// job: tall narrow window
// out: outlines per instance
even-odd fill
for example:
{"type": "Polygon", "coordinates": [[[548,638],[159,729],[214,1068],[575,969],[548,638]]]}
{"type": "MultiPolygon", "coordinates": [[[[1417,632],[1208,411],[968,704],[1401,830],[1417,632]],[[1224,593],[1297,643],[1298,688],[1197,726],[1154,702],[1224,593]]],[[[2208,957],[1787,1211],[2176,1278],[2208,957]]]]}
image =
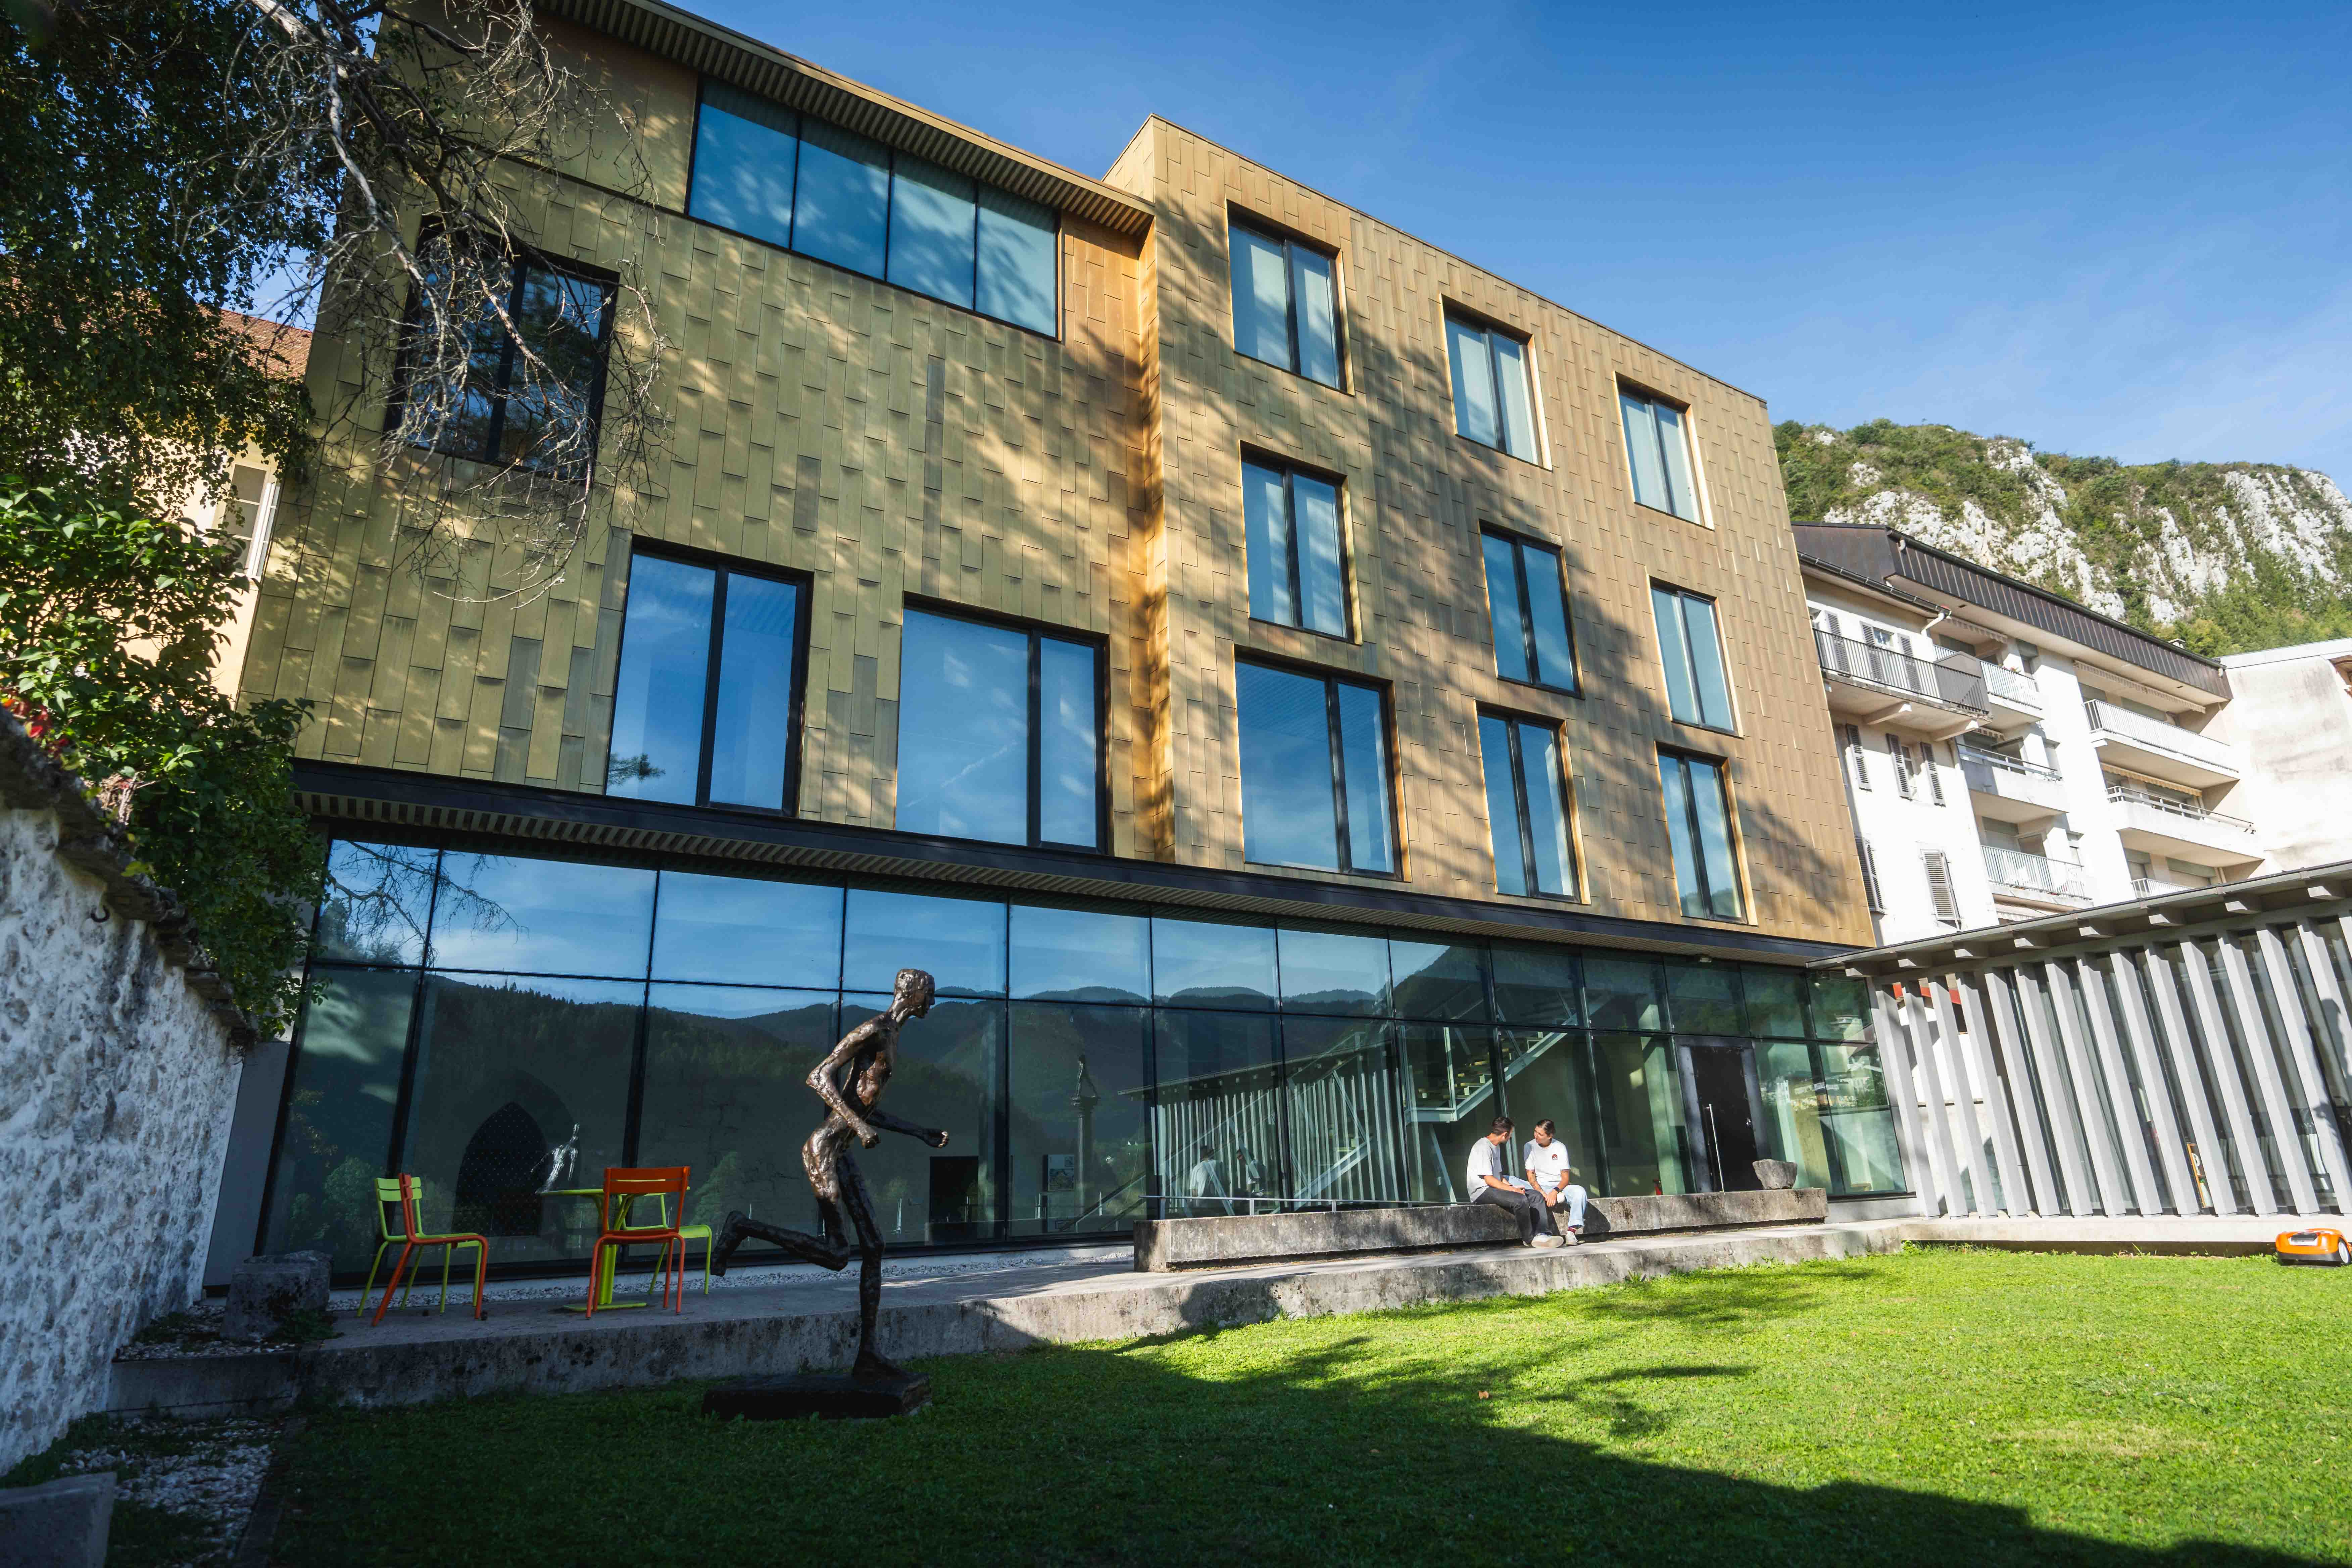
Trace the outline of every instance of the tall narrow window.
{"type": "Polygon", "coordinates": [[[801,584],[762,574],[709,566],[639,551],[633,555],[625,610],[612,743],[606,765],[605,789],[615,795],[680,804],[789,811],[797,729],[793,710],[799,688],[805,589],[801,584]]]}
{"type": "Polygon", "coordinates": [[[1930,895],[1932,908],[1937,920],[1944,925],[1957,928],[1962,924],[1947,855],[1941,851],[1928,850],[1922,853],[1923,867],[1930,895]]]}
{"type": "Polygon", "coordinates": [[[1236,671],[1245,859],[1255,862],[1345,872],[1395,873],[1396,864],[1383,696],[1377,687],[1241,661],[1236,671]]]}
{"type": "Polygon", "coordinates": [[[1252,617],[1344,638],[1349,632],[1338,486],[1303,472],[1246,460],[1243,467],[1246,551],[1252,617]]]}
{"type": "Polygon", "coordinates": [[[906,613],[900,662],[897,827],[903,831],[1015,844],[1097,848],[1101,842],[1100,648],[1090,641],[912,609],[906,613]]]}
{"type": "Polygon", "coordinates": [[[1895,771],[1899,793],[1906,799],[1915,798],[1916,788],[1912,760],[1906,743],[1891,733],[1887,738],[1887,748],[1895,764],[1895,771]]]}
{"type": "Polygon", "coordinates": [[[1457,434],[1529,461],[1538,461],[1533,390],[1527,343],[1509,333],[1448,314],[1445,319],[1457,434]]]}
{"type": "Polygon", "coordinates": [[[1866,752],[1858,726],[1850,723],[1840,726],[1843,748],[1855,787],[1864,792],[1873,789],[1866,763],[1866,752]]]}
{"type": "Polygon", "coordinates": [[[1235,223],[1229,226],[1235,347],[1244,355],[1277,365],[1336,389],[1341,383],[1333,258],[1318,249],[1235,223]]]}
{"type": "Polygon", "coordinates": [[[264,469],[238,463],[232,469],[232,495],[221,510],[217,538],[235,544],[238,568],[249,576],[258,576],[267,552],[270,515],[275,510],[276,484],[273,477],[264,469]]]}
{"type": "Polygon", "coordinates": [[[1479,726],[1496,885],[1499,892],[1574,898],[1577,892],[1560,742],[1556,727],[1513,717],[1481,712],[1479,726]]]}
{"type": "Polygon", "coordinates": [[[1736,921],[1743,916],[1736,864],[1730,805],[1722,763],[1707,759],[1661,750],[1659,759],[1680,908],[1686,917],[1736,921]]]}
{"type": "Polygon", "coordinates": [[[1482,542],[1497,671],[1505,679],[1575,690],[1576,679],[1559,551],[1524,540],[1486,531],[1482,542]]]}
{"type": "Polygon", "coordinates": [[[1885,903],[1873,848],[1868,840],[1857,836],[1856,843],[1864,882],[1867,910],[1874,914],[1884,914],[1885,903]]]}
{"type": "Polygon", "coordinates": [[[1945,787],[1934,742],[1923,742],[1920,750],[1920,768],[1927,782],[1933,804],[1940,806],[1946,804],[1945,787]]]}
{"type": "Polygon", "coordinates": [[[1692,521],[1698,521],[1685,418],[1683,411],[1665,402],[1621,389],[1621,410],[1635,499],[1638,503],[1692,521]]]}
{"type": "Polygon", "coordinates": [[[1662,586],[1653,585],[1653,601],[1672,715],[1677,721],[1727,731],[1732,728],[1731,708],[1714,601],[1662,586]]]}
{"type": "MultiPolygon", "coordinates": [[[[537,258],[487,264],[498,300],[485,300],[467,333],[471,348],[461,372],[444,376],[415,362],[403,370],[394,424],[404,441],[452,456],[491,464],[511,464],[575,478],[584,475],[595,445],[614,286],[557,268],[537,258]]],[[[425,250],[436,289],[449,288],[450,250],[436,240],[425,250]]],[[[422,299],[412,312],[412,333],[423,320],[422,299]]],[[[411,356],[422,353],[420,340],[411,337],[411,356]]]]}

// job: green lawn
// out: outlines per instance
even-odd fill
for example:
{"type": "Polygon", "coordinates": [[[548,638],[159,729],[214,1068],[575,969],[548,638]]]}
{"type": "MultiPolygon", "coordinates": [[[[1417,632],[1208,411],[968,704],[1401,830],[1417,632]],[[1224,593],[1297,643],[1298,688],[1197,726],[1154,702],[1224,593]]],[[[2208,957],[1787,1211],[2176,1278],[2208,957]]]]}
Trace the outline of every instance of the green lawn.
{"type": "Polygon", "coordinates": [[[289,1510],[273,1555],[284,1563],[1297,1563],[1329,1568],[1402,1562],[2087,1563],[2352,1562],[2352,1271],[2280,1268],[2266,1259],[2102,1258],[1917,1250],[1896,1258],[1699,1274],[1621,1288],[931,1363],[935,1405],[917,1417],[885,1423],[717,1424],[698,1415],[699,1386],[316,1415],[290,1448],[289,1510]]]}

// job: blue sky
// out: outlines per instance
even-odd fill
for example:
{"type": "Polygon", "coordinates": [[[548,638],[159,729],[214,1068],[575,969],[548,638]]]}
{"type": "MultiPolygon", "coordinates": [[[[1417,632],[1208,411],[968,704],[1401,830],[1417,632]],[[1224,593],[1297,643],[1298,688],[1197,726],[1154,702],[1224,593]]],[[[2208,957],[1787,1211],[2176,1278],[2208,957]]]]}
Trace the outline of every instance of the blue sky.
{"type": "Polygon", "coordinates": [[[1878,416],[2020,436],[2044,448],[2122,458],[2292,461],[2352,478],[2352,5],[1532,5],[1503,0],[1309,5],[1199,0],[1186,6],[974,5],[967,0],[800,8],[740,0],[684,0],[690,9],[1084,172],[1101,173],[1152,110],[1769,399],[1774,416],[1848,426],[1878,416]]]}

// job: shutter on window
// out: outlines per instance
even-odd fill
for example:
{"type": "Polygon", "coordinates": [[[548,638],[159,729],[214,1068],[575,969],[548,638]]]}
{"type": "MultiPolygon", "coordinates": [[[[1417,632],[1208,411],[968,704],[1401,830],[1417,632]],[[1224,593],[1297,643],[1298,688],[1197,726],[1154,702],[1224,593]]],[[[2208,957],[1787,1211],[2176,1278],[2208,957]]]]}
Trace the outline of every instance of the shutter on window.
{"type": "Polygon", "coordinates": [[[1927,851],[1922,855],[1934,910],[1937,919],[1946,925],[1958,926],[1960,921],[1947,855],[1938,851],[1927,851]]]}
{"type": "Polygon", "coordinates": [[[1862,869],[1868,910],[1875,915],[1885,912],[1873,851],[1867,840],[1857,836],[1856,841],[1862,869]]]}
{"type": "Polygon", "coordinates": [[[1851,764],[1851,772],[1856,787],[1868,792],[1872,787],[1866,764],[1865,754],[1858,728],[1851,723],[1841,727],[1843,742],[1851,764]]]}
{"type": "Polygon", "coordinates": [[[1932,801],[1939,806],[1947,803],[1934,743],[1930,742],[1922,744],[1922,763],[1929,784],[1932,801]]]}
{"type": "Polygon", "coordinates": [[[1906,744],[1896,737],[1891,735],[1886,739],[1890,756],[1894,759],[1899,792],[1905,798],[1912,798],[1915,793],[1909,753],[1906,744]]]}

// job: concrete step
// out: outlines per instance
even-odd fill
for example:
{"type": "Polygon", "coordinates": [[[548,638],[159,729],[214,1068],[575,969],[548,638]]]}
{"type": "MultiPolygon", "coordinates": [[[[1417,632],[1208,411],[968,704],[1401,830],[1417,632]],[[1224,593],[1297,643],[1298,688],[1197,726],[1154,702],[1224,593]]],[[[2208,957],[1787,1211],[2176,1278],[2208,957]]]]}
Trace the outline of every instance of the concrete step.
{"type": "MultiPolygon", "coordinates": [[[[494,1303],[488,1320],[410,1311],[371,1329],[362,1318],[341,1318],[341,1337],[296,1351],[175,1357],[115,1363],[110,1411],[188,1415],[269,1413],[306,1401],[369,1407],[499,1393],[563,1393],[846,1366],[856,1352],[855,1272],[766,1289],[689,1294],[683,1315],[656,1309],[601,1310],[593,1321],[536,1303],[494,1303]]],[[[900,1362],[1060,1343],[1114,1341],[1223,1326],[1575,1289],[1698,1269],[1857,1256],[1899,1246],[1892,1222],[1751,1228],[1602,1242],[1546,1252],[1510,1247],[1172,1274],[1137,1272],[1124,1263],[1037,1265],[886,1283],[878,1330],[883,1352],[900,1362]]]]}

